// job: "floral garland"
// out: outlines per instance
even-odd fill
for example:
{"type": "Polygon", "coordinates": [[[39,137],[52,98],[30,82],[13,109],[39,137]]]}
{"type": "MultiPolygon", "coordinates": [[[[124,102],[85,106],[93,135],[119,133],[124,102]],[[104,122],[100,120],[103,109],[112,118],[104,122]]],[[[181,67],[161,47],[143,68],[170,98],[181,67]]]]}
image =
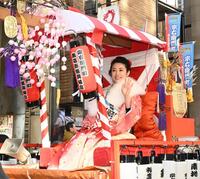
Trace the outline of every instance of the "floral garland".
{"type": "Polygon", "coordinates": [[[20,68],[19,73],[25,78],[27,78],[31,75],[24,70],[27,68],[30,70],[33,69],[37,72],[36,73],[39,81],[35,82],[32,78],[30,83],[38,83],[36,84],[39,88],[41,84],[41,79],[44,77],[50,80],[52,88],[56,86],[56,78],[54,75],[56,71],[54,66],[57,62],[61,60],[62,64],[61,66],[61,70],[66,71],[67,69],[66,63],[67,59],[66,57],[66,53],[69,49],[69,45],[68,40],[70,39],[65,40],[66,38],[64,36],[66,32],[65,28],[65,24],[58,22],[56,18],[54,9],[52,9],[45,15],[39,14],[44,17],[40,21],[44,28],[42,30],[38,25],[34,28],[28,28],[28,38],[26,41],[20,26],[18,26],[18,33],[16,38],[9,41],[6,47],[0,49],[0,55],[5,56],[10,55],[10,60],[14,61],[18,58],[18,63],[20,68]],[[27,60],[24,64],[23,57],[27,56],[27,60]],[[63,56],[60,55],[63,50],[63,56]]]}

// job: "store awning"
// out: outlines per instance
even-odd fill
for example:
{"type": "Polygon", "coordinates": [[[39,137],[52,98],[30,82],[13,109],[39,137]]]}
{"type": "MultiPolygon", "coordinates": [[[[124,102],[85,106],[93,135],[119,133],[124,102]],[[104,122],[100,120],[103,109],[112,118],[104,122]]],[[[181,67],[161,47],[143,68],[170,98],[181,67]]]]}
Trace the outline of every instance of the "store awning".
{"type": "MultiPolygon", "coordinates": [[[[67,29],[66,35],[67,34],[71,34],[70,29],[72,29],[77,33],[92,33],[91,37],[93,42],[97,44],[109,44],[115,46],[118,44],[123,47],[134,48],[134,46],[133,42],[138,43],[141,49],[141,44],[148,45],[150,49],[150,46],[155,47],[162,49],[164,49],[166,43],[160,40],[156,37],[152,35],[135,29],[131,29],[118,25],[106,22],[93,17],[91,17],[81,13],[75,12],[68,10],[61,10],[59,9],[56,14],[57,18],[61,20],[65,25],[67,29]]],[[[146,48],[138,50],[144,50],[148,48],[146,48]]]]}

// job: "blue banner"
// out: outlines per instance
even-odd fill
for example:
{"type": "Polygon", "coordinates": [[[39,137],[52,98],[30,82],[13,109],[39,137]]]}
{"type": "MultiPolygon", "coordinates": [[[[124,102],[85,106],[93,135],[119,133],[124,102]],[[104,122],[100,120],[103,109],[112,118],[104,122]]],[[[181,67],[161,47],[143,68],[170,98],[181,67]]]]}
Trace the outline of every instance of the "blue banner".
{"type": "Polygon", "coordinates": [[[180,52],[182,57],[183,68],[184,76],[185,85],[186,89],[192,88],[193,77],[192,72],[193,72],[194,60],[194,44],[195,42],[193,41],[191,42],[189,42],[181,44],[180,48],[180,52]]]}
{"type": "Polygon", "coordinates": [[[178,52],[179,50],[180,37],[181,21],[181,13],[177,13],[173,14],[166,14],[166,34],[167,48],[168,52],[178,52]]]}

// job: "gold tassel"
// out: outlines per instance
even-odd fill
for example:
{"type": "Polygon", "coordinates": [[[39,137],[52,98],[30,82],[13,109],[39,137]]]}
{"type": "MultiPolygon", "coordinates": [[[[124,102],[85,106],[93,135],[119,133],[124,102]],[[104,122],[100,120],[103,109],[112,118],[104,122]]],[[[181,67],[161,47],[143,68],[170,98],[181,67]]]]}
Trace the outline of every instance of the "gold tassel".
{"type": "Polygon", "coordinates": [[[24,19],[23,15],[19,14],[19,15],[21,19],[21,24],[23,37],[26,41],[28,38],[28,28],[25,18],[24,19]]]}
{"type": "Polygon", "coordinates": [[[192,89],[188,89],[187,92],[187,99],[188,103],[190,103],[194,101],[193,96],[193,94],[192,89]]]}
{"type": "Polygon", "coordinates": [[[170,65],[169,64],[168,60],[163,60],[163,64],[162,64],[164,68],[166,68],[170,65]]]}
{"type": "Polygon", "coordinates": [[[61,95],[61,91],[58,87],[57,90],[57,94],[56,103],[58,109],[59,107],[61,95]]]}

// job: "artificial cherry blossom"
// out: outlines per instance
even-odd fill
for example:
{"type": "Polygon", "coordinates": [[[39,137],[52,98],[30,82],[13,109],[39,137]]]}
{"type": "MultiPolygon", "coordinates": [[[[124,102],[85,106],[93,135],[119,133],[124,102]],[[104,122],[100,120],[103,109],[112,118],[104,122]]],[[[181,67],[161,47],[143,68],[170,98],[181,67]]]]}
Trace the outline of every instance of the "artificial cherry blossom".
{"type": "Polygon", "coordinates": [[[67,70],[67,66],[66,65],[62,65],[61,68],[62,71],[66,71],[67,70]]]}

